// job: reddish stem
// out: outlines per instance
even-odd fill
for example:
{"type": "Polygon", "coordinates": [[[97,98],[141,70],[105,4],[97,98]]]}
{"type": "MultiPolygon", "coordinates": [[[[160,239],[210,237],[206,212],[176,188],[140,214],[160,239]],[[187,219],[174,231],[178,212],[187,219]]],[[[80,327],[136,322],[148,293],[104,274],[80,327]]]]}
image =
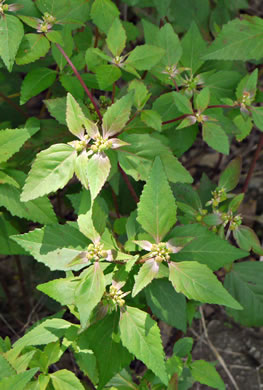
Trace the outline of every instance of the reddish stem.
{"type": "Polygon", "coordinates": [[[171,123],[184,119],[189,116],[193,114],[184,114],[180,116],[170,120],[162,122],[162,126],[163,125],[171,123]]]}
{"type": "Polygon", "coordinates": [[[114,81],[113,85],[112,94],[112,98],[111,99],[113,105],[115,99],[116,85],[114,81]]]}
{"type": "Polygon", "coordinates": [[[10,98],[6,96],[2,93],[0,91],[0,97],[16,110],[18,112],[24,116],[26,118],[28,118],[28,115],[24,112],[22,108],[14,102],[10,98]]]}
{"type": "Polygon", "coordinates": [[[127,186],[128,190],[129,190],[132,197],[137,204],[139,201],[139,199],[129,179],[127,175],[121,167],[119,163],[118,164],[118,168],[127,186]]]}
{"type": "Polygon", "coordinates": [[[66,60],[72,69],[74,73],[78,79],[83,88],[91,101],[100,120],[102,121],[102,116],[98,106],[92,95],[90,91],[86,85],[78,71],[70,59],[61,46],[57,43],[56,44],[56,45],[59,50],[66,60]]]}
{"type": "Polygon", "coordinates": [[[247,191],[249,183],[253,174],[256,164],[257,161],[259,157],[261,150],[263,146],[263,133],[261,133],[258,145],[256,150],[248,172],[247,175],[243,188],[242,192],[244,193],[247,191]]]}

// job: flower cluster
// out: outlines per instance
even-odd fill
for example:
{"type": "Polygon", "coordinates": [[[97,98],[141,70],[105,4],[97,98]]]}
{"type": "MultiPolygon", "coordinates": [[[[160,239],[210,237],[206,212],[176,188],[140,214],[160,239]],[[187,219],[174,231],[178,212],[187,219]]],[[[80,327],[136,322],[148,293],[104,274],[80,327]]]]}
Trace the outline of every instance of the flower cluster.
{"type": "Polygon", "coordinates": [[[102,304],[105,306],[109,306],[108,307],[110,311],[117,310],[118,307],[122,307],[125,305],[125,301],[123,298],[130,292],[123,292],[117,285],[115,286],[114,284],[110,286],[109,291],[109,292],[106,291],[103,296],[102,300],[102,304]]]}
{"type": "Polygon", "coordinates": [[[93,261],[98,261],[102,258],[107,258],[108,256],[108,251],[104,250],[104,245],[101,243],[97,243],[93,244],[89,244],[85,256],[86,254],[86,258],[88,261],[95,260],[93,261]]]}
{"type": "Polygon", "coordinates": [[[213,209],[214,208],[218,207],[219,204],[227,199],[227,197],[226,192],[224,188],[218,188],[213,191],[212,192],[212,196],[213,196],[211,200],[206,203],[206,206],[212,205],[213,209]]]}
{"type": "Polygon", "coordinates": [[[43,20],[39,19],[38,18],[39,22],[37,29],[37,32],[42,33],[46,33],[50,31],[53,27],[53,26],[56,22],[56,18],[50,14],[46,12],[45,12],[43,16],[43,20]]]}
{"type": "Polygon", "coordinates": [[[154,258],[156,262],[160,263],[163,261],[169,261],[170,259],[170,253],[172,253],[172,250],[167,243],[161,242],[157,244],[153,244],[150,253],[147,255],[151,258],[154,258]]]}
{"type": "Polygon", "coordinates": [[[233,215],[233,213],[234,212],[230,211],[227,213],[223,213],[221,214],[221,218],[223,222],[223,224],[224,228],[228,223],[229,225],[229,229],[232,231],[236,230],[242,223],[242,219],[241,215],[233,215]]]}

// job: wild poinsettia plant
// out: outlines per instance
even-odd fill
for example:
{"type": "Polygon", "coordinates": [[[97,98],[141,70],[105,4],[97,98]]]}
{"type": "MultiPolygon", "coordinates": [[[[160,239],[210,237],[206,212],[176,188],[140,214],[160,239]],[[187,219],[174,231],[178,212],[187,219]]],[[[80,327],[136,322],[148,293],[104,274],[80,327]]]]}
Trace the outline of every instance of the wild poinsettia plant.
{"type": "Polygon", "coordinates": [[[13,390],[156,389],[183,390],[191,388],[196,381],[216,389],[223,390],[225,386],[214,365],[203,360],[192,360],[193,339],[185,336],[201,304],[223,305],[230,317],[244,326],[263,326],[262,282],[263,263],[257,260],[263,251],[256,233],[242,222],[241,205],[263,142],[262,135],[242,192],[239,185],[242,166],[241,158],[231,154],[231,146],[249,138],[253,126],[263,132],[262,92],[258,87],[258,71],[261,67],[263,24],[259,17],[246,15],[247,1],[233,2],[198,0],[187,0],[184,4],[179,0],[124,0],[116,2],[109,0],[19,0],[15,3],[0,0],[0,102],[2,115],[0,125],[0,254],[15,255],[22,272],[31,254],[35,262],[39,294],[48,296],[58,312],[53,311],[16,340],[0,339],[0,389],[13,390]],[[191,149],[204,147],[219,155],[218,171],[223,154],[227,163],[217,179],[212,181],[202,171],[193,177],[179,159],[184,155],[191,160],[191,149]],[[165,353],[159,326],[162,321],[180,331],[180,337],[168,357],[165,353]],[[63,358],[70,352],[72,367],[63,358]],[[141,371],[136,370],[133,360],[140,361],[141,371]],[[255,261],[248,259],[251,251],[255,261]],[[242,6],[242,18],[237,15],[242,6]]]}

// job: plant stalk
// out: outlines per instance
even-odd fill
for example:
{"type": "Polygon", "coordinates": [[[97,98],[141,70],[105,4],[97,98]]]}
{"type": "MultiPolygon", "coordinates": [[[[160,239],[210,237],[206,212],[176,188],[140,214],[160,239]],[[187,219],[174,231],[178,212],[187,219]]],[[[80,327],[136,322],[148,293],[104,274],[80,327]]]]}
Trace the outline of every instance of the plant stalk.
{"type": "Polygon", "coordinates": [[[85,83],[80,74],[70,59],[61,46],[57,43],[56,42],[56,46],[61,53],[64,57],[72,69],[74,73],[78,79],[83,88],[91,101],[98,116],[100,120],[101,122],[102,120],[102,116],[98,106],[93,96],[88,88],[85,83]]]}

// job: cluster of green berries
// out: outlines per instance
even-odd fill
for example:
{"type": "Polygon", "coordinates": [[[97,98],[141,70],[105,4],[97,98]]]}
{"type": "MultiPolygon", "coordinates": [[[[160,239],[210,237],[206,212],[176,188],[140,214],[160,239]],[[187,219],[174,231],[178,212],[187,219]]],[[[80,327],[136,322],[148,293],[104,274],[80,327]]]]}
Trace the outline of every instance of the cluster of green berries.
{"type": "Polygon", "coordinates": [[[123,291],[119,289],[115,286],[111,285],[109,289],[109,292],[105,292],[103,296],[102,301],[103,305],[108,306],[110,307],[110,311],[115,310],[117,310],[118,307],[123,307],[125,303],[125,300],[123,299],[127,294],[128,293],[123,293],[123,291]]]}
{"type": "Polygon", "coordinates": [[[223,226],[225,227],[228,223],[229,225],[229,229],[232,231],[236,230],[241,225],[242,221],[242,217],[239,215],[234,216],[232,211],[227,212],[229,213],[223,213],[221,214],[221,218],[223,222],[223,226]]]}
{"type": "Polygon", "coordinates": [[[103,244],[99,243],[97,244],[89,244],[88,248],[87,249],[86,256],[87,260],[91,261],[91,260],[95,261],[99,261],[102,258],[106,258],[107,256],[107,251],[103,250],[103,244]]]}
{"type": "Polygon", "coordinates": [[[4,14],[4,12],[8,11],[9,7],[8,4],[0,4],[0,14],[4,14]]]}
{"type": "Polygon", "coordinates": [[[206,203],[206,206],[210,205],[214,208],[218,207],[219,204],[227,199],[227,197],[226,192],[224,188],[218,188],[213,191],[212,192],[212,196],[213,196],[211,200],[206,203]]]}
{"type": "Polygon", "coordinates": [[[150,258],[154,258],[156,262],[160,263],[163,261],[169,261],[170,259],[170,253],[172,253],[172,251],[168,248],[167,247],[166,243],[160,242],[162,243],[154,244],[153,244],[150,252],[149,255],[150,258]]]}
{"type": "Polygon", "coordinates": [[[43,16],[43,20],[40,23],[38,27],[38,32],[46,33],[51,30],[53,26],[56,22],[56,18],[50,14],[46,12],[45,12],[43,16]]]}
{"type": "Polygon", "coordinates": [[[250,106],[252,104],[253,100],[253,96],[251,96],[250,92],[244,92],[241,100],[241,105],[248,106],[250,106]]]}
{"type": "Polygon", "coordinates": [[[91,146],[91,150],[95,153],[102,152],[111,148],[112,147],[112,143],[110,140],[106,139],[105,139],[100,135],[98,135],[95,140],[94,144],[92,145],[91,146]]]}
{"type": "Polygon", "coordinates": [[[200,214],[196,215],[196,220],[197,222],[201,222],[203,218],[208,212],[206,209],[199,209],[199,213],[200,214]]]}

